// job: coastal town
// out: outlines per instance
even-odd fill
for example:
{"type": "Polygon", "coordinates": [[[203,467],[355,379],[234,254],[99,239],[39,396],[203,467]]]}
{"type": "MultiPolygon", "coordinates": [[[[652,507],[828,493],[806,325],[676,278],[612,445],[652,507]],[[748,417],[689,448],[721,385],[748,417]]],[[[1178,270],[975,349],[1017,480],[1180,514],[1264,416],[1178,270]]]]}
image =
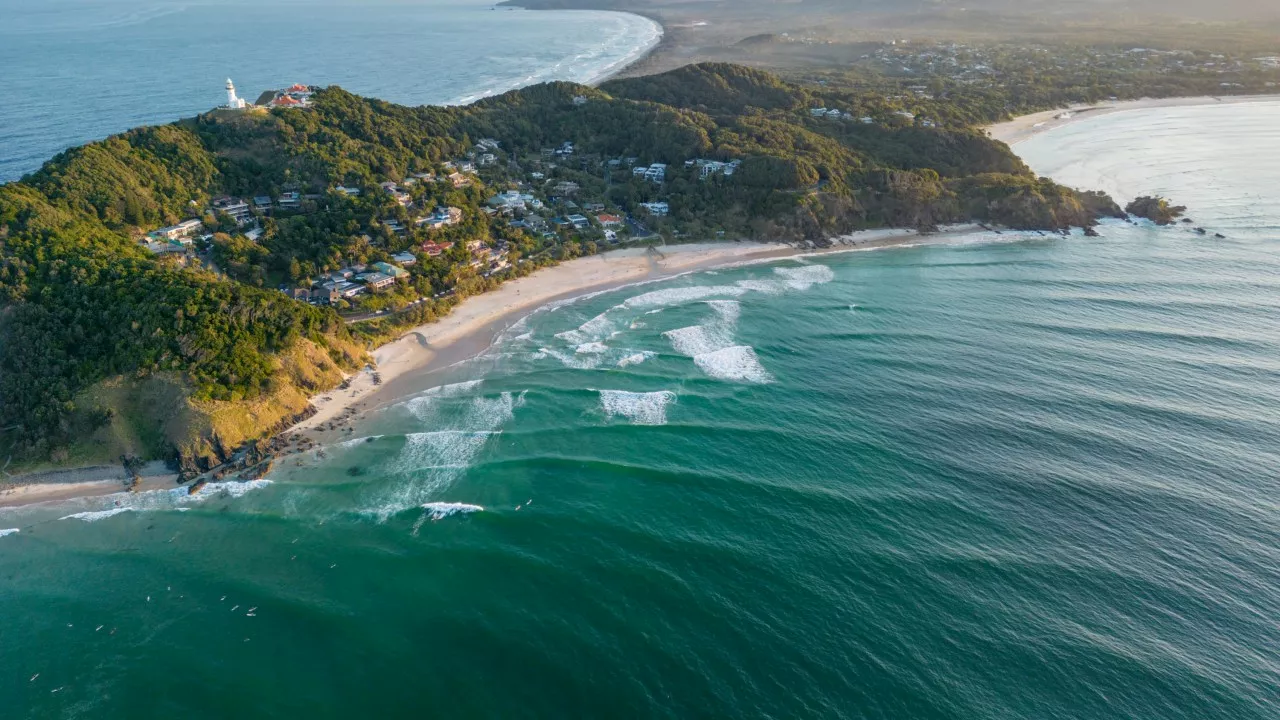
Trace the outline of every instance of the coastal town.
{"type": "MultiPolygon", "coordinates": [[[[542,256],[559,259],[634,242],[681,238],[680,230],[670,220],[670,183],[732,182],[743,161],[690,158],[675,166],[631,157],[606,158],[581,152],[568,140],[521,157],[508,153],[499,139],[481,138],[464,154],[433,169],[362,186],[333,185],[322,192],[292,186],[272,195],[215,197],[180,223],[148,231],[139,241],[153,254],[175,264],[202,268],[245,280],[232,257],[247,244],[261,244],[291,219],[359,203],[378,207],[377,217],[352,231],[355,251],[321,267],[297,268],[255,278],[298,301],[333,307],[350,320],[364,319],[452,295],[456,285],[469,277],[500,281],[542,256]],[[480,193],[479,211],[469,210],[459,194],[480,193]],[[636,198],[634,202],[618,202],[623,196],[636,198]]],[[[227,100],[218,112],[244,112],[266,109],[306,111],[316,89],[301,84],[262,93],[255,104],[244,101],[229,78],[226,85],[227,100]]],[[[589,101],[578,96],[573,103],[580,108],[589,101]]]]}

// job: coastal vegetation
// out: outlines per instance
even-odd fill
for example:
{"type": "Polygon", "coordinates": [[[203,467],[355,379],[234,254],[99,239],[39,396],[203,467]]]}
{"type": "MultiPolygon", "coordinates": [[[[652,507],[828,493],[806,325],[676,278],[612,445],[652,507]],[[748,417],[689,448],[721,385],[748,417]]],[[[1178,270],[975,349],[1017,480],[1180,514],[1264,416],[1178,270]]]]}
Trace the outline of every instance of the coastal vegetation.
{"type": "Polygon", "coordinates": [[[591,88],[561,82],[531,87],[461,108],[403,107],[330,88],[315,92],[309,110],[217,111],[166,126],[142,128],[62,153],[22,181],[0,186],[0,428],[3,454],[18,463],[69,462],[126,454],[182,458],[188,467],[202,467],[306,411],[306,396],[330,389],[368,362],[367,347],[447,313],[461,298],[626,237],[759,239],[824,244],[834,235],[886,226],[924,229],[964,220],[1054,232],[1122,213],[1106,195],[1078,192],[1036,176],[1009,150],[969,121],[986,114],[947,115],[963,98],[921,99],[909,113],[878,92],[796,85],[759,70],[713,63],[591,88]],[[376,264],[397,273],[388,287],[358,296],[309,294],[326,274],[376,264]],[[184,220],[200,220],[208,235],[175,253],[145,234],[184,220]],[[536,212],[497,208],[494,193],[508,190],[544,208],[536,212]],[[238,197],[254,197],[256,211],[238,220],[227,212],[238,197]],[[121,388],[161,398],[148,407],[121,402],[121,388]],[[593,206],[600,219],[576,214],[593,206]]]}
{"type": "Polygon", "coordinates": [[[1141,196],[1127,204],[1125,210],[1128,214],[1148,219],[1159,225],[1171,225],[1186,212],[1187,207],[1174,205],[1165,198],[1157,196],[1141,196]]]}

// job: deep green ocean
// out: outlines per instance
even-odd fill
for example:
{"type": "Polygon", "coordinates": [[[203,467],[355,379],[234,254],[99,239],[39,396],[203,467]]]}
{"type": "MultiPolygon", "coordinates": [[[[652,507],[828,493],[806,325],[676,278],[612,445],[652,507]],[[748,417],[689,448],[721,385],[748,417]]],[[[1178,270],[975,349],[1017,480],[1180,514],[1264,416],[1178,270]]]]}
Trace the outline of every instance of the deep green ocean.
{"type": "Polygon", "coordinates": [[[184,490],[1,512],[0,578],[0,718],[702,717],[1245,719],[1280,716],[1280,104],[1131,112],[1086,120],[1018,146],[1034,167],[1068,182],[1100,184],[1123,196],[1166,191],[1208,232],[1109,222],[1099,238],[982,233],[941,244],[810,257],[698,273],[544,308],[503,332],[486,355],[426,378],[419,392],[369,415],[346,441],[288,461],[262,482],[220,485],[193,501],[184,490]]]}

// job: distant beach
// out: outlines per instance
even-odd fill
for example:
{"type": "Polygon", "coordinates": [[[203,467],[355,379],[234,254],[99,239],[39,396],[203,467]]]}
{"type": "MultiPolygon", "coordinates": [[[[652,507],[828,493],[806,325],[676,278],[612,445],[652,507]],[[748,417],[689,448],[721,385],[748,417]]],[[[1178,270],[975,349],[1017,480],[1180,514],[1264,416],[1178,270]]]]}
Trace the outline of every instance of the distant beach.
{"type": "Polygon", "coordinates": [[[1245,104],[1280,100],[1280,95],[1262,95],[1258,96],[1246,96],[1147,98],[1138,100],[1076,105],[1068,108],[1052,110],[1021,116],[1009,121],[992,125],[986,128],[993,138],[1014,146],[1039,134],[1075,123],[1085,119],[1126,111],[1159,108],[1186,107],[1221,104],[1245,104]]]}
{"type": "Polygon", "coordinates": [[[485,0],[421,0],[411,3],[371,3],[337,0],[300,15],[294,3],[275,0],[179,5],[157,9],[139,1],[52,0],[6,7],[0,30],[0,65],[6,68],[6,102],[0,106],[0,182],[18,179],[64,149],[144,125],[167,123],[207,111],[224,102],[224,83],[229,76],[246,97],[297,82],[321,86],[338,85],[356,93],[406,105],[464,104],[528,85],[551,81],[600,83],[644,59],[664,36],[660,24],[632,13],[586,10],[537,12],[495,7],[485,0]],[[288,27],[288,37],[307,37],[307,43],[283,42],[279,29],[288,27]],[[77,71],[49,75],[58,62],[77,71]]]}

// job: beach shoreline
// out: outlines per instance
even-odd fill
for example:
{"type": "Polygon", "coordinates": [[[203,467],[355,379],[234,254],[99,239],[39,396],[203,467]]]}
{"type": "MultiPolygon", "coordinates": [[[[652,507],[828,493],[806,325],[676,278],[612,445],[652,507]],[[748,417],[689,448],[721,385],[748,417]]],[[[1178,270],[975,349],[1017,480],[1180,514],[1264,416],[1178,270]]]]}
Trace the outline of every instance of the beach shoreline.
{"type": "Polygon", "coordinates": [[[1130,111],[1157,108],[1190,107],[1221,104],[1225,105],[1280,101],[1280,94],[1264,95],[1210,96],[1154,98],[1079,105],[1020,116],[1008,121],[989,125],[984,128],[992,138],[1004,142],[1011,147],[1044,133],[1090,118],[1130,111]]]}
{"type": "Polygon", "coordinates": [[[667,246],[659,250],[665,257],[651,256],[646,248],[628,248],[576,259],[503,284],[498,290],[467,298],[447,317],[411,329],[373,351],[376,365],[350,376],[347,388],[312,397],[313,414],[280,434],[310,433],[320,443],[339,437],[347,422],[423,389],[423,377],[481,355],[504,330],[544,307],[633,286],[666,280],[694,272],[807,256],[940,243],[981,230],[980,226],[968,224],[944,228],[941,232],[928,234],[897,228],[862,231],[832,239],[831,248],[799,247],[780,243],[722,242],[667,246]]]}
{"type": "MultiPolygon", "coordinates": [[[[706,242],[659,247],[654,255],[645,247],[626,248],[574,259],[504,283],[499,289],[464,299],[450,314],[432,323],[417,326],[371,351],[376,364],[351,375],[345,388],[319,393],[310,399],[316,412],[277,435],[307,435],[321,444],[342,439],[351,421],[430,386],[425,377],[484,354],[503,331],[542,308],[632,286],[667,280],[694,272],[802,257],[940,243],[981,230],[976,224],[945,227],[938,233],[923,234],[907,229],[874,229],[833,238],[831,247],[820,248],[742,241],[706,242]]],[[[72,468],[9,478],[0,487],[0,509],[60,502],[87,497],[100,497],[127,490],[126,474],[120,465],[72,468]]],[[[160,469],[157,462],[143,472],[138,491],[175,487],[177,475],[160,469]]]]}

